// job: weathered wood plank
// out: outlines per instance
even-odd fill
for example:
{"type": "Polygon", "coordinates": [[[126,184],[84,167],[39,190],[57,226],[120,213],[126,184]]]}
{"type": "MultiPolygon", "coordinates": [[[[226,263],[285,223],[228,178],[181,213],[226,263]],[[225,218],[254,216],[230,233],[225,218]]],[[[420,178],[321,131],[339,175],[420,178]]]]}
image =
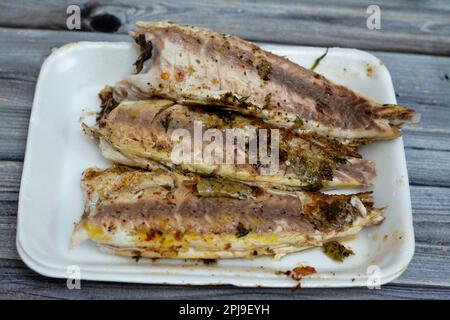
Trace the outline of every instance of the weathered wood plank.
{"type": "Polygon", "coordinates": [[[215,299],[240,300],[255,299],[259,300],[274,299],[420,299],[448,299],[450,295],[450,288],[441,286],[422,286],[398,284],[391,284],[383,286],[380,290],[372,290],[365,288],[331,289],[301,289],[295,292],[290,289],[262,288],[241,288],[229,286],[197,286],[193,287],[185,286],[150,285],[119,283],[110,283],[81,281],[81,290],[68,290],[64,279],[52,279],[41,276],[28,269],[21,261],[0,259],[0,277],[2,281],[0,295],[0,299],[118,299],[215,299]]]}
{"type": "Polygon", "coordinates": [[[4,105],[0,105],[0,159],[5,160],[20,160],[24,158],[25,148],[28,129],[30,113],[30,107],[12,107],[4,105]]]}
{"type": "Polygon", "coordinates": [[[450,151],[450,130],[442,129],[435,129],[419,127],[418,128],[410,127],[406,126],[403,130],[403,136],[405,148],[414,148],[424,150],[433,150],[450,151]]]}
{"type": "Polygon", "coordinates": [[[22,168],[22,162],[8,161],[0,161],[0,201],[18,201],[18,193],[20,188],[20,184],[22,168]]]}
{"type": "Polygon", "coordinates": [[[399,104],[413,108],[419,112],[422,117],[420,123],[413,129],[424,128],[443,129],[448,132],[450,131],[450,58],[446,57],[435,57],[423,55],[411,54],[400,55],[391,53],[379,52],[373,53],[383,61],[389,70],[393,81],[395,90],[398,96],[397,99],[399,104]]]}
{"type": "Polygon", "coordinates": [[[2,244],[0,247],[0,259],[20,259],[16,249],[15,241],[16,237],[17,211],[17,201],[0,201],[0,240],[2,244]]]}
{"type": "Polygon", "coordinates": [[[427,150],[405,149],[410,184],[426,186],[450,186],[450,152],[446,151],[427,150]]]}
{"type": "MultiPolygon", "coordinates": [[[[223,32],[235,34],[250,40],[309,45],[354,47],[375,50],[427,53],[446,55],[450,55],[450,4],[444,0],[411,2],[399,0],[380,0],[375,3],[381,8],[381,30],[368,30],[366,22],[369,15],[366,11],[368,6],[374,4],[373,1],[341,1],[309,0],[303,1],[283,0],[274,2],[270,1],[245,1],[241,0],[229,1],[183,1],[179,0],[153,1],[138,0],[132,1],[117,0],[113,1],[79,1],[82,19],[82,31],[103,31],[124,33],[132,29],[136,20],[160,20],[169,19],[182,23],[214,28],[223,32]]],[[[67,2],[51,0],[41,1],[28,1],[25,6],[21,2],[9,0],[0,2],[0,16],[1,26],[8,27],[67,30],[66,21],[67,2]]]]}

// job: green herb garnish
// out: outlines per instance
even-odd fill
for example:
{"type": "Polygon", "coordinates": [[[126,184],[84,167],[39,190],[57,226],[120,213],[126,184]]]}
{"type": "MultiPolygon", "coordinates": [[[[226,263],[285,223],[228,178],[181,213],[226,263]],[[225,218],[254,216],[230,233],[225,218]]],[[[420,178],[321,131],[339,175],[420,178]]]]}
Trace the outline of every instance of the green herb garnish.
{"type": "Polygon", "coordinates": [[[161,120],[161,124],[165,130],[166,134],[167,133],[170,125],[171,119],[169,115],[168,114],[164,120],[161,120]]]}
{"type": "Polygon", "coordinates": [[[296,117],[295,121],[294,121],[296,125],[301,126],[303,126],[304,123],[301,117],[300,116],[296,116],[296,117]]]}
{"type": "Polygon", "coordinates": [[[354,255],[354,252],[350,249],[347,248],[343,245],[336,241],[332,241],[327,243],[323,245],[323,249],[325,254],[334,260],[341,262],[347,257],[351,255],[354,255]]]}
{"type": "Polygon", "coordinates": [[[236,98],[239,103],[243,103],[247,101],[246,100],[251,96],[245,96],[238,98],[236,96],[236,98]]]}
{"type": "Polygon", "coordinates": [[[246,229],[243,225],[242,223],[239,223],[237,227],[237,232],[235,234],[237,238],[240,238],[245,236],[249,234],[252,230],[253,229],[246,229]]]}
{"type": "Polygon", "coordinates": [[[151,121],[150,124],[154,124],[153,123],[158,116],[163,112],[174,105],[172,102],[171,104],[169,104],[160,108],[151,121]]]}
{"type": "Polygon", "coordinates": [[[132,257],[136,262],[140,262],[139,261],[141,258],[141,256],[134,256],[132,257]]]}
{"type": "Polygon", "coordinates": [[[329,207],[329,211],[330,215],[334,217],[338,215],[339,214],[341,210],[337,204],[335,203],[331,203],[329,207]]]}
{"type": "Polygon", "coordinates": [[[252,230],[250,229],[244,229],[246,230],[241,230],[236,232],[236,237],[239,238],[243,237],[249,234],[252,230]]]}
{"type": "Polygon", "coordinates": [[[324,57],[325,59],[325,55],[326,56],[328,52],[328,48],[327,47],[325,53],[321,55],[321,56],[317,58],[311,68],[312,71],[315,70],[315,69],[319,64],[324,57]]]}

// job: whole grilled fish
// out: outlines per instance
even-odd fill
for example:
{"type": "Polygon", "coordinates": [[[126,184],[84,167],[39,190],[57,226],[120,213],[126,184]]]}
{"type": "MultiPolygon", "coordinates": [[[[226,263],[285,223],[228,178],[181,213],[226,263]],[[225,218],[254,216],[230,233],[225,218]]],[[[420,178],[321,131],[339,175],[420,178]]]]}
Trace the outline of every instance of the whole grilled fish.
{"type": "Polygon", "coordinates": [[[207,259],[230,258],[250,258],[263,255],[282,255],[321,245],[328,241],[345,239],[358,233],[360,229],[383,222],[382,210],[374,209],[371,193],[362,193],[351,195],[327,195],[311,192],[274,192],[220,180],[174,175],[166,171],[147,171],[115,166],[105,170],[90,168],[83,173],[82,185],[85,195],[84,214],[74,230],[72,237],[72,246],[88,239],[94,240],[103,250],[114,254],[135,257],[200,258],[207,259]]]}
{"type": "Polygon", "coordinates": [[[117,89],[126,92],[131,92],[142,98],[153,96],[171,99],[182,104],[195,104],[207,107],[220,106],[258,117],[271,124],[279,127],[292,128],[299,132],[311,131],[341,139],[346,142],[356,144],[373,140],[393,139],[401,134],[398,125],[404,122],[413,120],[416,111],[395,105],[385,105],[366,99],[348,88],[333,83],[317,73],[302,67],[284,58],[263,50],[256,45],[239,38],[200,28],[179,25],[169,22],[137,22],[138,30],[131,34],[141,49],[141,55],[135,64],[138,74],[128,76],[116,85],[117,89]]]}
{"type": "MultiPolygon", "coordinates": [[[[293,189],[316,190],[324,188],[365,187],[372,185],[376,173],[374,163],[359,158],[359,154],[355,150],[336,141],[311,134],[294,135],[285,130],[276,129],[278,133],[277,148],[264,163],[257,158],[250,164],[250,146],[256,146],[255,153],[268,148],[268,144],[274,143],[272,128],[258,119],[249,118],[232,112],[207,112],[200,108],[176,104],[169,100],[146,100],[142,101],[124,101],[110,110],[109,113],[103,112],[96,125],[85,129],[92,135],[99,138],[102,155],[116,163],[143,168],[155,168],[162,165],[180,172],[192,172],[209,176],[216,176],[249,184],[284,189],[293,189]],[[212,146],[213,139],[204,139],[210,130],[206,129],[215,129],[215,139],[221,139],[223,144],[218,146],[219,156],[206,158],[206,150],[212,146]],[[182,142],[187,143],[188,151],[194,151],[183,159],[177,156],[175,148],[180,145],[179,137],[174,134],[180,129],[189,135],[182,142]],[[196,131],[201,130],[200,137],[200,160],[194,161],[196,131]],[[232,152],[235,160],[227,161],[227,143],[236,145],[232,152]],[[260,130],[272,135],[265,145],[256,145],[261,142],[260,130]],[[236,137],[242,137],[240,144],[228,136],[230,128],[234,128],[236,137]],[[239,151],[243,161],[239,162],[235,149],[239,151]]],[[[104,108],[109,102],[103,103],[104,108]]]]}

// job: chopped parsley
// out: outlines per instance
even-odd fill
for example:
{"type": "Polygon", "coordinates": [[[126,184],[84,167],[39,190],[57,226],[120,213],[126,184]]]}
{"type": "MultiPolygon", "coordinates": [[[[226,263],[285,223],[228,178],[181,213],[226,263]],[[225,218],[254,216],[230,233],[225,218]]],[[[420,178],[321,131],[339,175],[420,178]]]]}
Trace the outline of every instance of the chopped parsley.
{"type": "Polygon", "coordinates": [[[296,116],[296,117],[295,121],[294,121],[296,125],[301,126],[303,126],[304,123],[301,117],[300,116],[296,116]]]}
{"type": "Polygon", "coordinates": [[[243,230],[237,231],[236,233],[236,237],[239,238],[243,237],[249,234],[252,230],[250,229],[245,229],[243,230]]]}
{"type": "Polygon", "coordinates": [[[329,207],[329,212],[332,217],[336,217],[340,212],[341,210],[337,204],[335,203],[331,203],[329,207]]]}
{"type": "Polygon", "coordinates": [[[242,96],[244,97],[237,98],[237,100],[239,103],[243,103],[247,101],[246,100],[251,96],[242,96]]]}
{"type": "Polygon", "coordinates": [[[170,125],[171,119],[171,118],[168,114],[164,120],[161,120],[161,124],[165,130],[166,134],[167,133],[170,125]]]}
{"type": "Polygon", "coordinates": [[[314,64],[312,65],[311,70],[314,71],[321,61],[323,59],[324,59],[328,52],[328,49],[330,48],[326,48],[326,50],[324,54],[323,54],[315,60],[314,64]]]}
{"type": "Polygon", "coordinates": [[[134,256],[132,257],[136,262],[140,262],[139,261],[141,258],[141,256],[134,256]]]}
{"type": "Polygon", "coordinates": [[[352,250],[347,248],[343,245],[336,241],[332,241],[323,245],[323,247],[324,253],[332,259],[341,262],[347,257],[355,254],[352,250]]]}
{"type": "Polygon", "coordinates": [[[239,223],[237,227],[237,232],[235,234],[237,238],[245,237],[247,235],[253,230],[251,229],[246,229],[243,225],[242,223],[239,223]]]}

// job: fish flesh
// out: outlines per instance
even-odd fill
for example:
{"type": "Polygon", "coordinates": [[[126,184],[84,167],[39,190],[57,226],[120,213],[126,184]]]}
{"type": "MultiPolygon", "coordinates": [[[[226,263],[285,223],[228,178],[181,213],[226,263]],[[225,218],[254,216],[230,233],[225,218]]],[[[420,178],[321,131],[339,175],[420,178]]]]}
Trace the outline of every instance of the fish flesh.
{"type": "Polygon", "coordinates": [[[382,104],[365,98],[348,88],[334,83],[319,74],[298,65],[283,57],[278,56],[262,49],[256,45],[236,37],[201,28],[179,25],[169,21],[163,22],[137,22],[137,32],[130,33],[140,48],[141,54],[135,64],[137,73],[126,77],[114,86],[125,96],[131,94],[141,98],[160,97],[173,100],[181,104],[201,105],[206,108],[222,107],[259,118],[272,125],[284,128],[293,128],[295,132],[315,132],[325,136],[335,137],[346,143],[357,145],[375,140],[383,140],[392,139],[402,134],[398,126],[407,121],[417,121],[418,117],[413,110],[393,104],[382,104]]]}
{"type": "MultiPolygon", "coordinates": [[[[258,143],[258,130],[269,130],[274,129],[259,120],[246,117],[230,112],[206,112],[202,109],[176,104],[169,100],[159,100],[124,101],[98,121],[96,125],[88,130],[91,134],[99,139],[102,153],[105,157],[117,163],[145,168],[155,168],[162,164],[170,169],[193,172],[205,175],[213,175],[250,184],[256,184],[269,187],[313,190],[352,187],[367,187],[372,185],[376,172],[374,164],[368,160],[360,159],[360,155],[352,148],[345,146],[334,140],[307,133],[297,136],[285,130],[279,130],[277,162],[270,174],[261,174],[261,170],[272,164],[258,162],[248,163],[225,162],[227,130],[232,128],[237,135],[248,139],[239,147],[245,159],[249,159],[249,146],[253,142],[258,143]],[[203,159],[196,163],[192,156],[182,161],[175,162],[173,152],[179,140],[174,140],[173,135],[176,130],[185,129],[189,135],[188,148],[192,149],[195,144],[196,121],[202,128],[215,129],[225,143],[220,149],[222,157],[214,162],[203,159]]],[[[202,140],[201,150],[206,150],[212,141],[202,140]]]]}
{"type": "MultiPolygon", "coordinates": [[[[341,144],[337,141],[309,133],[295,135],[285,130],[278,129],[277,149],[271,155],[270,161],[263,162],[258,159],[250,163],[250,146],[257,146],[259,150],[266,149],[266,145],[256,145],[261,142],[260,130],[272,134],[268,142],[273,142],[272,128],[258,119],[246,117],[230,111],[215,111],[207,112],[202,108],[177,104],[169,100],[155,99],[138,101],[123,101],[119,104],[104,101],[101,115],[95,126],[84,130],[99,139],[100,149],[105,157],[117,163],[137,167],[155,169],[162,166],[180,172],[191,172],[208,176],[216,176],[249,184],[282,189],[313,190],[352,187],[366,187],[372,185],[376,172],[374,164],[368,160],[360,159],[360,155],[352,148],[341,144]],[[174,153],[179,142],[178,135],[174,139],[174,134],[181,129],[188,134],[184,143],[188,142],[188,149],[193,151],[197,129],[202,130],[200,152],[201,159],[195,162],[193,156],[195,151],[182,161],[174,153]],[[227,143],[234,143],[234,137],[227,141],[230,127],[237,137],[242,137],[241,144],[235,143],[236,149],[240,151],[244,161],[237,162],[237,154],[234,161],[226,161],[227,143]],[[212,146],[213,139],[203,139],[211,129],[215,130],[216,138],[224,142],[217,147],[218,157],[206,157],[206,150],[212,146]],[[116,105],[108,113],[104,111],[105,106],[116,105]]],[[[108,89],[100,94],[105,99],[108,89]]]]}
{"type": "Polygon", "coordinates": [[[71,240],[72,247],[88,239],[97,243],[103,251],[123,256],[157,258],[195,258],[208,259],[231,258],[251,258],[264,255],[273,255],[277,258],[289,253],[321,245],[330,241],[349,239],[364,228],[383,222],[383,210],[373,208],[373,200],[370,192],[347,195],[329,195],[313,192],[300,192],[272,191],[215,178],[211,179],[176,174],[162,170],[149,171],[119,166],[106,169],[89,168],[85,170],[82,177],[82,187],[85,196],[84,213],[74,229],[71,240]]]}

